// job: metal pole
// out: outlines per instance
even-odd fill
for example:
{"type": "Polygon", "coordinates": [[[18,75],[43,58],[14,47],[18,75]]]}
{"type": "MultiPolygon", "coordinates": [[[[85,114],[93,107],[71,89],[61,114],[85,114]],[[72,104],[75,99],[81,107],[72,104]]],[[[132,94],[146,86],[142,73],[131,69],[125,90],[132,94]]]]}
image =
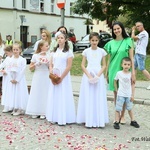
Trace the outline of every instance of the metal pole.
{"type": "Polygon", "coordinates": [[[22,47],[22,51],[24,49],[23,36],[23,19],[22,17],[21,24],[21,35],[22,47]]]}
{"type": "Polygon", "coordinates": [[[22,50],[24,48],[23,37],[23,24],[25,16],[24,15],[20,15],[21,23],[21,36],[22,46],[22,50]]]}
{"type": "Polygon", "coordinates": [[[65,15],[64,17],[65,11],[65,9],[63,7],[61,10],[61,26],[64,26],[64,19],[65,15]]]}

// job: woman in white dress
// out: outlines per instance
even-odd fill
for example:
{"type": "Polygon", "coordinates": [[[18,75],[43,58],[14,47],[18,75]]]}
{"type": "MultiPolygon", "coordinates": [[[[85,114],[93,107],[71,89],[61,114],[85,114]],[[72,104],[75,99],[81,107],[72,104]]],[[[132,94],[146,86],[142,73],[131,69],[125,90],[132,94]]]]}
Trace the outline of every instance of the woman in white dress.
{"type": "Polygon", "coordinates": [[[9,108],[13,108],[12,116],[13,114],[14,116],[24,114],[24,111],[25,113],[28,97],[28,91],[25,76],[26,63],[26,59],[21,56],[20,57],[21,49],[21,45],[17,44],[19,43],[14,43],[16,44],[13,44],[13,55],[10,59],[9,64],[10,69],[9,72],[10,78],[10,82],[8,82],[7,86],[6,84],[7,88],[6,93],[7,93],[7,97],[4,98],[6,98],[8,103],[4,104],[9,108]]]}
{"type": "Polygon", "coordinates": [[[26,114],[32,115],[32,118],[36,118],[40,117],[41,119],[45,119],[46,108],[47,102],[48,90],[50,82],[49,75],[49,56],[47,53],[49,46],[48,42],[46,41],[41,41],[40,43],[39,41],[38,47],[36,52],[33,56],[31,60],[30,66],[30,70],[34,70],[34,74],[32,80],[31,88],[28,102],[26,112],[26,114]]]}
{"type": "Polygon", "coordinates": [[[69,48],[67,39],[67,35],[61,32],[58,32],[57,35],[58,46],[56,50],[54,50],[50,63],[50,72],[52,72],[60,76],[60,80],[58,82],[54,83],[54,82],[50,84],[48,100],[46,112],[46,118],[48,121],[58,123],[58,125],[65,125],[68,123],[75,123],[76,119],[75,114],[75,108],[73,95],[71,82],[70,71],[72,64],[73,57],[74,57],[72,52],[69,48]]]}
{"type": "Polygon", "coordinates": [[[13,54],[12,50],[12,46],[6,46],[4,49],[6,57],[7,56],[4,61],[0,64],[0,72],[3,78],[2,83],[2,91],[3,95],[2,93],[1,105],[5,106],[4,107],[3,111],[1,112],[5,112],[4,113],[12,111],[12,108],[8,108],[8,107],[4,105],[8,105],[6,104],[8,103],[6,98],[8,93],[6,92],[7,90],[7,85],[9,81],[10,83],[10,74],[9,76],[10,67],[9,67],[11,58],[13,54]]]}
{"type": "Polygon", "coordinates": [[[86,128],[87,127],[105,127],[105,124],[108,123],[108,116],[107,103],[106,90],[105,81],[103,73],[106,67],[106,63],[105,59],[106,53],[102,48],[97,47],[99,41],[99,37],[98,33],[94,32],[90,34],[89,38],[91,45],[91,47],[84,50],[82,54],[83,56],[82,62],[81,66],[84,73],[82,79],[80,90],[79,100],[78,104],[77,115],[77,122],[78,124],[85,123],[86,128]],[[85,67],[86,65],[86,61],[88,62],[87,67],[85,67]]]}

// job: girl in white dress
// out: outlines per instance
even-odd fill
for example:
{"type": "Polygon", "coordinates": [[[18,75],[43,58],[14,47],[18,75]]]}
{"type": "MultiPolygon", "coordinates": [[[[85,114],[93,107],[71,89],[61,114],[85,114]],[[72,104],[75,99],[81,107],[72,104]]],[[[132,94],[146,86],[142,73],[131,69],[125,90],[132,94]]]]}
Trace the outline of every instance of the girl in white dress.
{"type": "Polygon", "coordinates": [[[85,123],[86,128],[87,127],[105,127],[105,123],[109,123],[108,116],[107,103],[106,90],[105,81],[103,73],[106,67],[106,59],[105,61],[106,52],[101,48],[97,47],[99,40],[99,34],[95,32],[94,32],[90,34],[89,38],[91,45],[91,47],[84,50],[82,54],[83,56],[82,62],[81,66],[84,73],[82,79],[80,90],[79,100],[78,104],[77,115],[77,122],[78,124],[85,123]],[[87,67],[85,67],[86,65],[86,60],[87,62],[87,67]]]}
{"type": "Polygon", "coordinates": [[[51,82],[49,90],[49,93],[47,106],[46,113],[46,117],[48,121],[58,123],[58,125],[66,125],[66,123],[75,123],[76,120],[75,115],[75,108],[73,95],[71,82],[70,71],[72,64],[73,57],[74,57],[72,52],[69,48],[67,39],[67,35],[63,33],[59,32],[58,31],[57,36],[58,45],[56,49],[55,51],[54,49],[50,63],[50,72],[52,72],[60,76],[60,80],[57,83],[51,82]]]}
{"type": "Polygon", "coordinates": [[[26,114],[32,115],[32,118],[36,118],[41,117],[39,118],[43,119],[45,118],[46,108],[47,103],[48,89],[50,84],[49,73],[49,56],[47,53],[49,46],[48,42],[44,41],[40,41],[38,45],[38,47],[35,54],[33,56],[31,60],[30,66],[30,70],[34,70],[34,74],[32,80],[31,88],[28,102],[26,112],[26,114]]]}
{"type": "Polygon", "coordinates": [[[25,113],[28,97],[28,91],[25,76],[26,63],[26,59],[21,56],[20,57],[21,49],[21,45],[17,44],[19,43],[14,43],[13,46],[13,55],[10,59],[9,64],[8,64],[10,68],[9,72],[10,78],[10,80],[6,86],[7,86],[7,91],[6,89],[7,95],[5,98],[6,98],[8,103],[7,102],[5,106],[6,106],[13,109],[12,115],[16,116],[19,115],[24,114],[24,111],[25,113]]]}
{"type": "Polygon", "coordinates": [[[2,97],[1,103],[4,107],[4,110],[2,112],[4,113],[12,111],[12,108],[8,108],[7,105],[7,99],[4,97],[6,97],[8,93],[6,92],[7,88],[8,81],[9,83],[10,81],[10,77],[9,72],[10,68],[9,66],[10,62],[10,58],[11,58],[13,54],[12,50],[12,46],[6,46],[4,49],[6,57],[7,56],[4,61],[0,64],[0,73],[1,73],[3,78],[2,83],[2,94],[3,92],[2,97]]]}

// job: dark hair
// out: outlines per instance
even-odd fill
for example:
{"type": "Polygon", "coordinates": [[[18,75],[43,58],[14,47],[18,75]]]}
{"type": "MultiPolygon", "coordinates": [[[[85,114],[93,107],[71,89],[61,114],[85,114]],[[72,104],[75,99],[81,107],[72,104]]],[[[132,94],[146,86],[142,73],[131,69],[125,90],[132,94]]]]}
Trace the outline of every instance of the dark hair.
{"type": "Polygon", "coordinates": [[[64,28],[66,30],[66,34],[68,34],[67,28],[65,26],[61,26],[57,29],[57,33],[61,28],[64,28]]]}
{"type": "Polygon", "coordinates": [[[130,61],[131,63],[131,61],[130,57],[124,57],[121,62],[123,63],[123,61],[130,61]]]}
{"type": "MultiPolygon", "coordinates": [[[[66,40],[65,45],[63,51],[64,52],[70,51],[69,50],[68,40],[66,39],[68,39],[67,34],[66,34],[62,32],[61,33],[64,37],[66,40]]],[[[58,45],[54,48],[54,52],[56,52],[56,51],[59,46],[59,44],[56,44],[58,45]]]]}
{"type": "Polygon", "coordinates": [[[115,25],[119,25],[120,26],[122,30],[122,34],[123,38],[125,38],[129,37],[127,34],[123,25],[121,22],[117,21],[118,22],[114,22],[112,25],[112,35],[113,39],[116,39],[116,35],[114,33],[113,28],[115,25]]]}
{"type": "Polygon", "coordinates": [[[99,39],[100,39],[99,36],[100,35],[96,32],[91,32],[89,36],[89,40],[90,40],[95,36],[99,39]]]}

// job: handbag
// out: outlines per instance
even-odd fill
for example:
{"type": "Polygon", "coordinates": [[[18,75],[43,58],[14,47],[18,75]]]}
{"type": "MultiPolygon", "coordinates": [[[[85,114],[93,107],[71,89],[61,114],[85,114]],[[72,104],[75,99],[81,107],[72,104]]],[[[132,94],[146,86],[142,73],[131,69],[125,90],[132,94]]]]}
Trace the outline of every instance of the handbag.
{"type": "MultiPolygon", "coordinates": [[[[49,76],[49,77],[53,83],[56,83],[61,79],[60,76],[59,77],[58,75],[54,73],[50,73],[49,76]]],[[[60,71],[59,70],[59,76],[60,75],[60,71]]],[[[53,68],[55,69],[57,68],[53,68]]],[[[58,70],[60,69],[57,69],[58,70]]]]}
{"type": "Polygon", "coordinates": [[[50,72],[49,78],[53,81],[51,82],[57,83],[60,79],[60,77],[55,74],[51,73],[50,72]]]}
{"type": "MultiPolygon", "coordinates": [[[[121,46],[124,40],[125,39],[123,39],[118,48],[116,52],[112,58],[111,59],[109,63],[110,64],[113,60],[117,54],[119,49],[121,46]]],[[[107,83],[109,83],[109,77],[108,79],[109,73],[109,71],[107,69],[107,83]]],[[[108,66],[108,68],[109,68],[109,67],[108,66]]]]}

